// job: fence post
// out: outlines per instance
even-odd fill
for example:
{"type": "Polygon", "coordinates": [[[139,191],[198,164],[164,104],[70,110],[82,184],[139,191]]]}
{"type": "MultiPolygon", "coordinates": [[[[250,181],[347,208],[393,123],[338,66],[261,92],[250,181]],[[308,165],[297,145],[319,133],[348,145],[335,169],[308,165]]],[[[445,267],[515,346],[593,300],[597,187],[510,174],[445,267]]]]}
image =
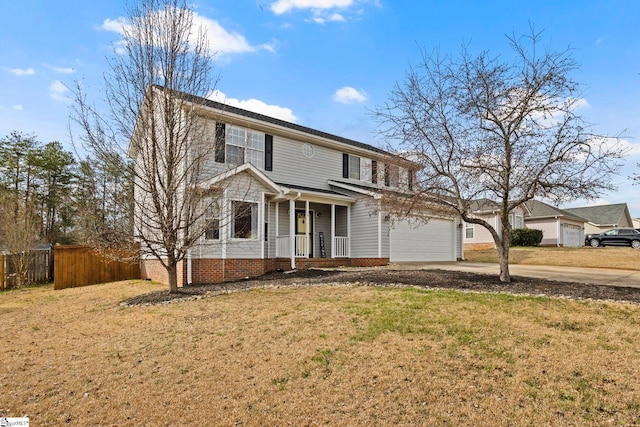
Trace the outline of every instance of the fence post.
{"type": "Polygon", "coordinates": [[[6,288],[6,280],[5,275],[6,277],[5,268],[5,256],[1,254],[0,255],[0,290],[5,290],[6,288]]]}

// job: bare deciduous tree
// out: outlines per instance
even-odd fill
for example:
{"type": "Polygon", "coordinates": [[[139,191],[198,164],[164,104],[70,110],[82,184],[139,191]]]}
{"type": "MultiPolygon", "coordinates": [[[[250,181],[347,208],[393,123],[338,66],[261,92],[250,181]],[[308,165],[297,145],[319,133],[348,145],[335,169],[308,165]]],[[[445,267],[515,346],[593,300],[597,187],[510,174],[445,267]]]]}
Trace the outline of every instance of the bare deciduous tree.
{"type": "Polygon", "coordinates": [[[600,137],[589,132],[577,110],[581,102],[579,86],[571,77],[577,66],[569,50],[554,52],[541,45],[540,34],[532,29],[531,34],[523,37],[508,37],[513,53],[512,63],[484,52],[472,57],[465,47],[457,58],[423,54],[420,65],[410,69],[404,82],[393,89],[386,104],[377,108],[373,115],[383,126],[383,135],[398,143],[397,150],[425,167],[418,172],[412,197],[396,198],[388,202],[396,213],[415,211],[417,206],[460,216],[465,222],[479,224],[491,233],[499,254],[501,281],[510,282],[508,261],[511,228],[508,216],[516,207],[536,197],[559,201],[593,197],[612,188],[609,176],[617,167],[623,151],[615,138],[600,137]],[[499,203],[500,226],[496,227],[473,214],[471,201],[484,198],[499,203]]]}
{"type": "Polygon", "coordinates": [[[0,193],[0,244],[7,252],[9,261],[12,265],[15,273],[14,287],[21,288],[30,284],[29,275],[34,246],[38,241],[38,233],[40,229],[41,221],[32,203],[26,202],[14,194],[7,193],[0,193]]]}
{"type": "MultiPolygon", "coordinates": [[[[74,117],[84,131],[83,142],[102,162],[118,167],[127,155],[135,160],[126,163],[134,180],[135,192],[133,212],[135,238],[141,241],[143,252],[161,262],[168,274],[170,292],[177,292],[177,266],[207,227],[202,207],[204,192],[195,190],[204,162],[215,144],[203,144],[204,125],[198,116],[199,104],[205,102],[204,97],[214,89],[217,79],[213,72],[213,57],[203,30],[195,26],[193,10],[182,0],[140,0],[139,4],[131,8],[123,28],[123,43],[116,46],[114,57],[109,62],[109,70],[105,75],[105,101],[108,113],[104,115],[89,103],[80,83],[75,90],[74,117]]],[[[122,240],[127,239],[127,230],[123,230],[122,240]]]]}

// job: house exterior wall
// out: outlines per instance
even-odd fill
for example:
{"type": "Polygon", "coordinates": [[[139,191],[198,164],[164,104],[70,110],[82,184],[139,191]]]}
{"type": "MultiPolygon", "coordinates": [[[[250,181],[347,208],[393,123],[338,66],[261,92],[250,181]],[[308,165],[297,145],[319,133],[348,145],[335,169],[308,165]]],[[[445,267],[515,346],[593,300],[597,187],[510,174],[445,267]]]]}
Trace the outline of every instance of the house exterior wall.
{"type": "Polygon", "coordinates": [[[564,242],[563,227],[567,225],[575,226],[580,228],[580,239],[579,237],[580,246],[584,241],[584,223],[566,218],[559,217],[557,218],[548,218],[526,219],[526,224],[527,228],[542,230],[543,234],[543,238],[540,244],[542,246],[566,246],[566,242],[564,242]]]}
{"type": "MultiPolygon", "coordinates": [[[[474,238],[466,238],[466,223],[462,222],[462,232],[464,247],[466,249],[481,249],[494,248],[495,245],[493,237],[488,229],[478,224],[474,224],[474,238]]],[[[498,213],[480,213],[473,216],[482,219],[488,223],[500,234],[502,228],[498,213]]],[[[522,226],[525,227],[525,220],[524,209],[519,206],[512,211],[512,215],[518,216],[522,217],[522,226]]]]}
{"type": "Polygon", "coordinates": [[[553,218],[544,218],[542,219],[526,219],[525,223],[528,228],[540,230],[543,234],[543,238],[540,245],[545,246],[556,246],[560,244],[560,240],[558,235],[559,219],[553,218]]]}
{"type": "Polygon", "coordinates": [[[351,242],[351,257],[360,258],[376,258],[376,257],[389,258],[389,250],[388,241],[389,235],[388,222],[379,218],[377,213],[373,212],[370,197],[360,197],[358,201],[351,207],[351,228],[350,232],[351,242]]]}
{"type": "MultiPolygon", "coordinates": [[[[207,283],[234,280],[261,274],[274,269],[281,264],[291,266],[290,256],[276,259],[277,237],[290,235],[290,215],[295,215],[287,198],[296,196],[285,191],[280,193],[279,185],[290,186],[292,192],[299,188],[305,195],[295,201],[295,209],[305,209],[305,200],[309,200],[309,209],[314,216],[313,243],[313,259],[295,258],[297,268],[316,265],[380,265],[388,262],[390,255],[390,222],[383,213],[372,212],[371,197],[355,192],[351,195],[355,202],[335,193],[328,181],[335,180],[345,183],[361,184],[366,183],[372,184],[372,160],[377,161],[377,186],[385,188],[385,153],[358,143],[311,130],[307,132],[296,129],[294,125],[283,125],[255,115],[224,110],[208,111],[205,106],[202,114],[205,136],[196,145],[211,151],[210,157],[200,172],[201,184],[210,179],[211,185],[222,189],[224,201],[220,221],[220,239],[205,239],[204,234],[180,268],[181,283],[207,283]],[[261,164],[235,174],[236,165],[216,162],[215,150],[209,149],[216,144],[216,123],[225,123],[225,131],[233,127],[241,127],[266,134],[264,155],[268,141],[272,141],[272,170],[261,164]],[[233,200],[258,203],[258,238],[238,239],[231,237],[231,204],[233,200]],[[349,237],[350,258],[330,259],[332,252],[332,204],[335,205],[335,236],[349,237]],[[343,177],[343,162],[346,155],[359,159],[359,178],[355,176],[343,177]],[[215,178],[230,171],[236,175],[218,183],[215,178]],[[322,259],[319,235],[322,231],[326,259],[322,259]],[[273,197],[277,195],[280,202],[276,203],[273,197]]],[[[409,172],[401,166],[398,171],[398,188],[408,188],[409,172]]],[[[163,281],[162,274],[150,261],[147,266],[148,275],[163,281]]],[[[183,167],[190,167],[188,160],[183,167]]]]}

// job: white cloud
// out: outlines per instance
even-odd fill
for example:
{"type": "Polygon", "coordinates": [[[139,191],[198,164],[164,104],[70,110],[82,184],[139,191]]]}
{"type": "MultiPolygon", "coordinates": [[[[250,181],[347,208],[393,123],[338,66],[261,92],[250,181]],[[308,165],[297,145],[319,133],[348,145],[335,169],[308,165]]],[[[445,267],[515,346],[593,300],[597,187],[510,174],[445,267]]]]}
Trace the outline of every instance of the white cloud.
{"type": "Polygon", "coordinates": [[[222,92],[218,90],[213,90],[206,98],[229,105],[247,110],[275,118],[290,122],[296,122],[298,119],[289,108],[268,104],[260,100],[256,99],[241,100],[233,98],[229,98],[222,92]]]}
{"type": "Polygon", "coordinates": [[[295,9],[304,10],[304,9],[317,10],[342,9],[350,7],[354,4],[354,0],[278,0],[271,4],[270,8],[277,16],[295,9]]]}
{"type": "Polygon", "coordinates": [[[36,71],[32,68],[23,69],[17,68],[11,68],[13,69],[8,69],[8,71],[17,76],[34,75],[36,71]]]}
{"type": "Polygon", "coordinates": [[[352,87],[346,86],[339,89],[334,93],[333,98],[335,101],[346,104],[355,103],[359,103],[364,102],[369,98],[364,90],[358,90],[352,87]]]}
{"type": "Polygon", "coordinates": [[[68,94],[69,90],[60,80],[54,80],[50,86],[49,90],[49,94],[52,99],[62,101],[67,101],[68,99],[67,92],[68,94]]]}
{"type": "Polygon", "coordinates": [[[67,74],[71,74],[75,73],[75,69],[74,69],[70,67],[58,67],[47,64],[44,65],[56,73],[67,74]]]}
{"type": "Polygon", "coordinates": [[[125,27],[127,24],[125,18],[120,17],[114,20],[108,18],[104,20],[103,24],[97,27],[100,29],[107,31],[115,32],[119,34],[123,35],[125,27]]]}
{"type": "Polygon", "coordinates": [[[11,108],[18,111],[23,111],[23,105],[19,104],[14,104],[16,105],[12,105],[11,108]]]}
{"type": "Polygon", "coordinates": [[[640,143],[633,143],[626,139],[620,139],[618,140],[614,138],[608,138],[611,146],[614,146],[616,143],[623,148],[628,156],[640,156],[640,143]]]}
{"type": "MultiPolygon", "coordinates": [[[[194,12],[190,43],[195,44],[197,38],[198,30],[202,30],[206,34],[211,50],[216,53],[222,56],[232,54],[237,54],[256,51],[262,49],[275,52],[274,44],[263,44],[256,46],[250,44],[243,35],[235,31],[228,31],[220,25],[218,21],[206,17],[194,12]]],[[[129,23],[122,17],[115,19],[105,19],[98,29],[114,32],[123,35],[129,23]]],[[[116,44],[116,52],[122,54],[124,50],[120,42],[116,44]]]]}

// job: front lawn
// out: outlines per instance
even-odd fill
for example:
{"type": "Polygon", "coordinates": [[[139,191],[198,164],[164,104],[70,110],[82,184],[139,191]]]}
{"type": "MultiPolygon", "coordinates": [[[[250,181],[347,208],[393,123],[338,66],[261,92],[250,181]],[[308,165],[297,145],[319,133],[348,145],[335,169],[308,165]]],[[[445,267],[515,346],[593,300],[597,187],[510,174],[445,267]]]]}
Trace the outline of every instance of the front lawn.
{"type": "Polygon", "coordinates": [[[0,416],[29,416],[32,425],[246,425],[631,425],[640,423],[640,346],[640,305],[468,292],[339,285],[253,290],[170,304],[124,308],[119,305],[122,300],[163,288],[150,282],[132,281],[54,291],[50,286],[0,294],[0,320],[4,336],[0,376],[2,395],[0,416]]]}
{"type": "MultiPolygon", "coordinates": [[[[593,248],[589,247],[569,248],[547,247],[511,247],[509,257],[510,263],[517,264],[586,267],[640,270],[640,251],[629,247],[615,247],[593,248]]],[[[485,250],[465,250],[464,256],[466,261],[498,263],[498,257],[495,249],[487,249],[485,250]]]]}

